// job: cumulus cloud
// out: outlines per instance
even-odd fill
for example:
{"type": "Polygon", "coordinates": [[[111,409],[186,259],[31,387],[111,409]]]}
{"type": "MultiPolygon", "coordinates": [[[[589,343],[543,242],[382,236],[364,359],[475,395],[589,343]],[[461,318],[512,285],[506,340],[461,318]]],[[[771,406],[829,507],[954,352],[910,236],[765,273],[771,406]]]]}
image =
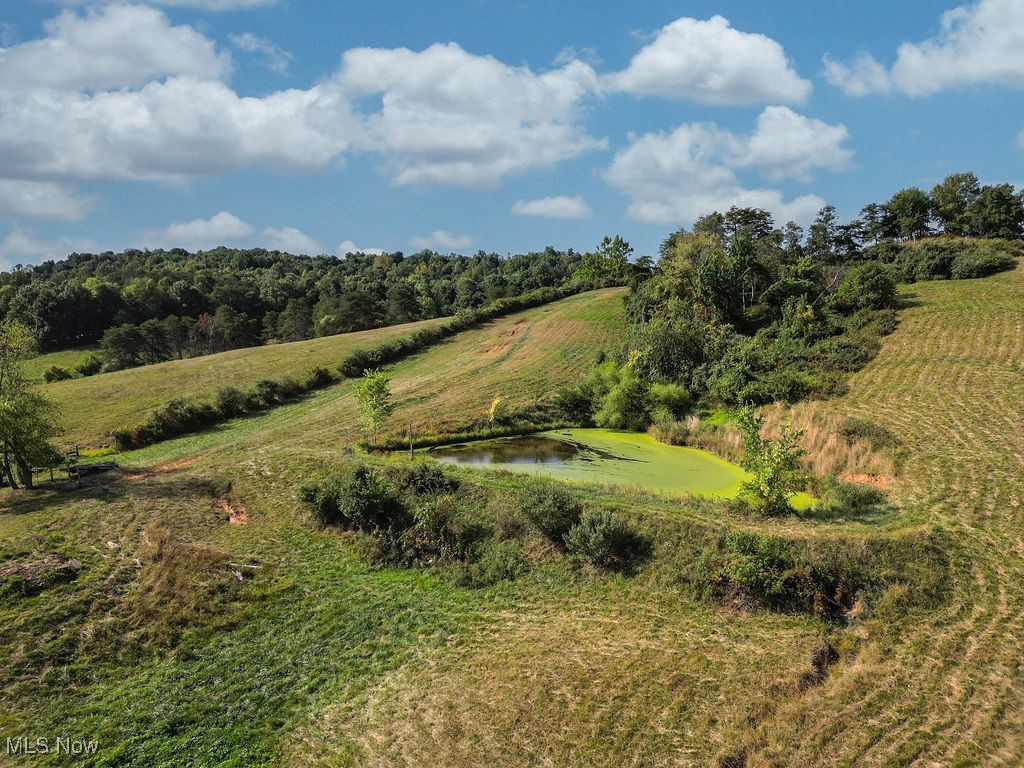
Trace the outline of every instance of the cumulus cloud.
{"type": "Polygon", "coordinates": [[[706,21],[686,17],[678,19],[660,30],[653,41],[637,53],[626,70],[605,77],[608,86],[613,90],[677,100],[693,100],[715,104],[791,103],[805,101],[812,88],[811,83],[797,75],[780,44],[764,35],[741,32],[731,27],[728,20],[717,15],[706,21]]]}
{"type": "Polygon", "coordinates": [[[850,136],[845,125],[830,125],[822,121],[801,115],[786,107],[772,106],[764,109],[758,118],[755,131],[746,141],[739,158],[739,165],[759,168],[771,181],[790,177],[805,181],[810,180],[813,169],[822,168],[834,171],[841,171],[848,167],[853,152],[842,145],[850,136]]]}
{"type": "Polygon", "coordinates": [[[168,6],[191,7],[203,10],[216,11],[223,11],[254,8],[276,4],[277,0],[153,0],[153,3],[168,6]]]}
{"type": "MultiPolygon", "coordinates": [[[[276,4],[277,0],[149,0],[149,5],[159,5],[177,7],[189,7],[209,11],[221,11],[240,10],[272,5],[276,4]]],[[[80,5],[92,2],[94,0],[57,0],[65,5],[80,5]]]]}
{"type": "Polygon", "coordinates": [[[224,77],[230,70],[230,57],[216,53],[214,43],[189,26],[171,24],[161,11],[144,6],[113,5],[86,11],[83,16],[69,10],[43,24],[47,37],[0,50],[0,89],[22,89],[37,86],[72,89],[105,89],[137,86],[154,77],[173,75],[218,79],[224,77]]]}
{"type": "Polygon", "coordinates": [[[525,67],[511,67],[489,56],[472,55],[455,44],[436,44],[419,53],[406,49],[355,49],[345,52],[336,80],[345,92],[357,97],[380,96],[381,109],[367,117],[372,147],[386,155],[398,184],[434,182],[471,187],[493,186],[505,175],[553,164],[605,146],[607,141],[591,137],[579,124],[582,102],[597,89],[597,75],[591,67],[577,60],[538,75],[525,67]]]}
{"type": "Polygon", "coordinates": [[[351,240],[345,240],[336,247],[335,252],[337,256],[342,257],[350,253],[360,253],[374,255],[384,254],[386,251],[380,248],[369,248],[359,247],[351,240]]]}
{"type": "Polygon", "coordinates": [[[74,179],[156,179],[171,180],[229,172],[253,165],[292,171],[324,166],[348,147],[348,134],[358,130],[343,100],[329,89],[285,90],[260,98],[241,97],[223,83],[178,77],[150,83],[138,91],[124,90],[96,94],[38,89],[13,97],[0,91],[0,175],[74,179]]]}
{"type": "Polygon", "coordinates": [[[16,179],[0,179],[0,217],[16,218],[25,216],[29,217],[64,220],[76,220],[82,218],[88,207],[88,202],[72,194],[57,184],[50,182],[28,181],[16,179]]]}
{"type": "Polygon", "coordinates": [[[281,228],[268,227],[262,230],[260,238],[261,246],[269,250],[278,250],[294,254],[309,255],[318,255],[325,251],[315,239],[298,229],[286,226],[281,228]]]}
{"type": "Polygon", "coordinates": [[[420,250],[428,250],[455,251],[470,247],[474,241],[474,237],[467,235],[456,235],[445,231],[437,230],[426,236],[413,237],[409,242],[411,247],[420,250]]]}
{"type": "Polygon", "coordinates": [[[511,211],[512,215],[540,217],[559,219],[589,219],[592,215],[592,211],[582,196],[555,196],[532,200],[520,200],[513,205],[511,211]]]}
{"type": "Polygon", "coordinates": [[[292,54],[282,49],[269,40],[247,32],[241,35],[229,34],[229,40],[237,49],[248,53],[259,54],[263,57],[268,69],[281,74],[286,73],[293,57],[292,54]]]}
{"type": "Polygon", "coordinates": [[[16,227],[0,242],[0,269],[9,269],[19,263],[24,264],[37,263],[44,260],[56,260],[66,258],[69,253],[78,252],[89,252],[96,253],[105,250],[96,241],[86,238],[56,237],[48,239],[37,236],[34,232],[16,227]]]}
{"type": "Polygon", "coordinates": [[[754,168],[770,179],[777,180],[789,175],[806,180],[813,168],[841,169],[849,160],[851,153],[840,145],[847,135],[845,127],[828,125],[799,115],[784,107],[768,107],[759,118],[755,130],[747,136],[738,136],[713,124],[703,123],[684,124],[670,133],[649,133],[632,139],[631,144],[616,155],[605,176],[608,182],[630,196],[628,215],[638,221],[661,224],[691,223],[700,216],[715,210],[723,211],[734,205],[768,209],[780,220],[810,218],[825,202],[817,195],[803,195],[788,201],[778,189],[745,187],[736,175],[737,168],[754,168]]]}
{"type": "Polygon", "coordinates": [[[254,232],[253,226],[227,211],[222,211],[207,219],[196,219],[188,222],[174,223],[162,230],[152,230],[142,233],[141,239],[146,247],[182,248],[190,251],[205,250],[230,243],[249,236],[254,232]]]}
{"type": "Polygon", "coordinates": [[[853,95],[880,93],[896,90],[915,96],[928,95],[950,87],[986,83],[1024,87],[1024,6],[1017,0],[981,0],[977,4],[961,6],[942,14],[940,34],[921,43],[905,43],[899,47],[895,63],[888,69],[871,56],[864,53],[850,64],[844,64],[826,57],[824,75],[830,83],[853,95]]]}
{"type": "MultiPolygon", "coordinates": [[[[307,89],[282,90],[259,97],[243,97],[225,82],[230,59],[192,27],[171,25],[160,11],[141,6],[113,5],[81,12],[66,11],[47,24],[45,38],[0,51],[0,177],[52,182],[109,179],[180,181],[255,167],[291,172],[325,168],[343,161],[348,152],[378,152],[398,184],[434,183],[492,187],[508,174],[545,167],[607,145],[580,126],[586,102],[598,87],[596,72],[575,59],[541,74],[467,52],[455,44],[435,45],[419,53],[405,49],[358,49],[347,51],[334,75],[307,89]]],[[[230,38],[237,49],[270,56],[272,66],[285,67],[288,55],[268,41],[250,34],[230,38]]]]}

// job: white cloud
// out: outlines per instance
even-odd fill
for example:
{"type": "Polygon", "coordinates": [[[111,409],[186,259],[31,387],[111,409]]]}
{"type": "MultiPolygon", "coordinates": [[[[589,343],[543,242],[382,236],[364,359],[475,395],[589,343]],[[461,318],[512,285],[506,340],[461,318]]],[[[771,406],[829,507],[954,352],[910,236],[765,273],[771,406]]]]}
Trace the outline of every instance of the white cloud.
{"type": "Polygon", "coordinates": [[[68,10],[43,24],[47,37],[0,50],[0,88],[18,90],[35,86],[74,89],[124,88],[139,85],[154,77],[172,75],[217,79],[224,77],[230,69],[230,58],[216,52],[213,42],[188,26],[173,26],[162,12],[145,6],[113,5],[87,11],[83,16],[68,10]]]}
{"type": "Polygon", "coordinates": [[[255,165],[288,171],[323,167],[347,148],[350,136],[359,132],[344,100],[332,89],[317,87],[306,90],[283,90],[261,98],[240,97],[223,83],[172,77],[164,82],[151,82],[139,91],[122,90],[95,94],[38,89],[19,94],[0,92],[0,176],[77,179],[156,179],[171,180],[230,172],[255,165]]]}
{"type": "Polygon", "coordinates": [[[698,217],[716,210],[724,211],[732,206],[765,208],[781,220],[807,220],[825,203],[816,195],[803,195],[787,201],[779,190],[768,188],[746,188],[733,171],[739,167],[761,167],[765,175],[777,179],[784,159],[803,173],[826,162],[828,167],[845,161],[849,156],[834,140],[837,133],[834,127],[821,124],[832,141],[813,141],[802,155],[779,128],[791,123],[799,136],[814,122],[793,113],[787,115],[769,111],[782,108],[767,108],[759,120],[757,129],[749,137],[739,137],[715,125],[701,123],[685,124],[670,133],[651,133],[632,138],[630,146],[619,152],[606,172],[606,180],[632,198],[627,213],[633,219],[647,223],[666,224],[692,223],[698,217]],[[781,151],[773,153],[764,140],[774,135],[782,142],[781,151]],[[818,155],[818,144],[826,147],[826,156],[818,155]]]}
{"type": "Polygon", "coordinates": [[[196,219],[188,222],[171,224],[165,229],[144,232],[141,236],[143,247],[183,248],[190,251],[205,250],[231,243],[251,235],[255,229],[249,224],[228,211],[222,211],[207,219],[196,219]]]}
{"type": "Polygon", "coordinates": [[[520,200],[513,205],[511,211],[512,215],[541,217],[559,219],[587,219],[592,216],[592,212],[586,201],[580,196],[555,196],[532,200],[520,200]]]}
{"type": "Polygon", "coordinates": [[[212,11],[223,11],[261,7],[276,4],[277,0],[150,0],[155,3],[167,6],[190,7],[212,11]]]}
{"type": "Polygon", "coordinates": [[[899,47],[895,64],[888,70],[870,55],[862,55],[849,66],[826,57],[824,75],[829,82],[854,95],[887,92],[894,89],[913,96],[928,95],[950,87],[986,83],[1024,87],[1024,5],[1018,0],[981,0],[975,4],[961,6],[942,14],[940,35],[919,43],[905,43],[899,47]]]}
{"type": "Polygon", "coordinates": [[[196,219],[188,222],[174,223],[163,229],[144,231],[139,237],[141,247],[183,248],[190,251],[207,250],[223,245],[233,245],[241,247],[259,247],[296,254],[317,255],[325,251],[316,240],[295,227],[286,226],[278,228],[268,226],[258,232],[252,224],[227,211],[222,211],[206,219],[196,219]]]}
{"type": "Polygon", "coordinates": [[[597,75],[588,65],[575,61],[539,75],[524,67],[511,67],[491,57],[471,55],[455,44],[436,44],[419,53],[406,49],[356,49],[345,52],[337,79],[345,92],[357,97],[380,96],[381,110],[368,116],[372,147],[387,156],[398,184],[433,182],[472,187],[492,186],[508,174],[550,166],[588,151],[606,147],[606,141],[591,137],[578,123],[582,113],[582,102],[597,89],[597,75]]]}
{"type": "Polygon", "coordinates": [[[313,238],[296,228],[287,226],[280,228],[266,227],[261,233],[261,242],[263,247],[269,250],[278,250],[294,254],[309,255],[316,255],[324,253],[325,249],[313,238]]]}
{"type": "Polygon", "coordinates": [[[613,90],[677,100],[693,100],[715,104],[791,103],[805,101],[812,88],[810,82],[798,76],[789,62],[781,45],[765,35],[746,33],[733,29],[725,18],[717,15],[706,21],[684,17],[676,20],[659,31],[654,40],[637,53],[626,70],[605,77],[609,87],[613,90]]]}
{"type": "Polygon", "coordinates": [[[474,237],[467,235],[456,235],[445,231],[437,230],[426,236],[415,237],[410,240],[410,246],[419,250],[442,250],[455,251],[470,247],[474,241],[474,237]]]}
{"type": "Polygon", "coordinates": [[[104,249],[91,239],[62,237],[47,239],[36,236],[34,232],[15,227],[0,243],[0,269],[9,269],[19,263],[25,264],[36,263],[46,260],[55,260],[64,259],[72,252],[100,252],[104,249]]]}
{"type": "Polygon", "coordinates": [[[771,106],[764,109],[758,118],[755,132],[747,139],[738,164],[747,167],[758,167],[770,181],[790,177],[805,181],[810,179],[812,170],[819,168],[840,171],[848,167],[853,152],[841,145],[850,137],[845,125],[830,125],[822,121],[798,114],[786,107],[771,106]]]}
{"type": "Polygon", "coordinates": [[[861,54],[850,66],[836,61],[828,56],[824,56],[824,77],[831,84],[842,88],[848,95],[862,96],[871,93],[889,93],[892,89],[892,82],[888,72],[883,65],[867,54],[861,54]]]}
{"type": "MultiPolygon", "coordinates": [[[[176,7],[189,7],[209,11],[221,11],[240,10],[267,6],[276,4],[277,0],[149,0],[149,4],[176,7]]],[[[57,0],[65,5],[80,5],[93,2],[93,0],[57,0]]]]}
{"type": "Polygon", "coordinates": [[[231,34],[228,36],[230,41],[235,47],[244,52],[261,54],[268,68],[273,71],[282,74],[287,71],[293,56],[270,41],[247,32],[240,35],[231,34]]]}
{"type": "Polygon", "coordinates": [[[372,255],[378,255],[387,252],[383,249],[379,248],[367,248],[359,247],[351,240],[346,240],[338,244],[335,251],[337,256],[342,257],[350,253],[360,253],[372,255]]]}
{"type": "Polygon", "coordinates": [[[0,179],[0,217],[30,217],[65,220],[76,220],[82,218],[88,207],[88,202],[73,195],[56,183],[10,179],[0,179]]]}

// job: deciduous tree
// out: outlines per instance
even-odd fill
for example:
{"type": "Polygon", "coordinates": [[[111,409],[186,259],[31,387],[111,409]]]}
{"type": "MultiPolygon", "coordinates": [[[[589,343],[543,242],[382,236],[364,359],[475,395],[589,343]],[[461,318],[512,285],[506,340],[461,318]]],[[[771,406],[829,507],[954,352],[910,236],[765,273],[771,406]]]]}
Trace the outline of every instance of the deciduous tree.
{"type": "Polygon", "coordinates": [[[61,457],[51,441],[59,432],[56,407],[46,398],[32,389],[24,372],[24,362],[35,354],[35,337],[26,326],[8,321],[0,324],[0,473],[12,488],[18,488],[18,482],[31,489],[33,467],[54,466],[61,457]]]}

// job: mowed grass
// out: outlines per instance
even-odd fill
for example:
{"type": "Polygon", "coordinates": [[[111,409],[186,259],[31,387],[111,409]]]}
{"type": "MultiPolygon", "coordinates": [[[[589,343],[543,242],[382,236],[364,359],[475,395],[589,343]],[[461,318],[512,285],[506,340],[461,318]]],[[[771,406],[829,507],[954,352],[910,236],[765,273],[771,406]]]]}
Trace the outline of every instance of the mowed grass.
{"type": "Polygon", "coordinates": [[[931,616],[916,615],[892,626],[868,625],[870,641],[853,663],[839,666],[827,684],[812,695],[780,706],[775,715],[750,731],[758,765],[937,766],[1018,766],[1024,764],[1024,667],[1019,650],[1024,646],[1024,343],[1024,268],[981,280],[921,283],[905,290],[911,307],[901,314],[900,328],[885,341],[881,354],[852,380],[848,398],[800,407],[871,419],[888,427],[907,445],[909,457],[894,490],[910,515],[950,532],[960,576],[950,607],[931,616]]]}
{"type": "MultiPolygon", "coordinates": [[[[369,347],[390,339],[407,335],[422,327],[444,322],[444,318],[289,343],[238,349],[212,355],[172,361],[78,379],[46,384],[42,390],[62,408],[67,443],[93,447],[110,444],[111,430],[141,422],[156,407],[176,396],[211,400],[220,386],[248,387],[261,379],[275,379],[289,375],[301,380],[316,364],[333,370],[347,354],[360,347],[369,347]]],[[[44,356],[47,362],[62,356],[82,353],[67,352],[44,356]]]]}
{"type": "MultiPolygon", "coordinates": [[[[420,571],[371,570],[355,556],[347,535],[313,530],[294,495],[300,481],[347,465],[342,448],[358,440],[358,417],[348,383],[265,413],[120,457],[139,469],[66,496],[44,491],[0,517],[0,560],[58,552],[83,558],[79,580],[3,606],[0,665],[10,677],[0,689],[0,731],[77,733],[102,741],[97,765],[483,765],[690,766],[743,755],[747,765],[1020,765],[1024,760],[1024,683],[1018,648],[1024,643],[1024,524],[1020,512],[1024,449],[1018,401],[1023,382],[1024,271],[982,280],[912,286],[915,303],[874,362],[852,379],[849,397],[813,406],[886,424],[904,441],[909,456],[893,491],[907,513],[882,525],[795,519],[762,521],[723,509],[610,490],[580,491],[588,505],[615,509],[632,518],[648,516],[823,540],[906,536],[933,525],[949,533],[957,581],[949,602],[935,613],[901,612],[899,588],[847,626],[825,624],[807,616],[742,610],[696,601],[666,572],[653,567],[630,576],[578,572],[555,558],[518,581],[472,590],[420,571]],[[220,549],[229,563],[254,565],[252,578],[215,594],[216,614],[196,617],[173,648],[135,649],[138,661],[88,645],[106,627],[131,628],[132,606],[153,564],[135,559],[153,520],[171,527],[182,540],[220,549]],[[843,654],[820,687],[798,685],[826,633],[843,654]],[[228,526],[216,503],[223,495],[248,507],[248,524],[228,526]]],[[[522,404],[583,375],[599,351],[608,351],[623,331],[621,291],[585,295],[487,324],[393,367],[398,404],[391,430],[413,421],[417,429],[480,417],[496,395],[522,404]]],[[[487,483],[514,489],[516,477],[496,474],[487,483]]]]}
{"type": "Polygon", "coordinates": [[[80,347],[43,354],[31,359],[26,363],[25,371],[30,380],[40,382],[44,381],[44,372],[52,366],[59,366],[74,372],[75,367],[91,354],[99,354],[99,345],[88,345],[80,347]]]}

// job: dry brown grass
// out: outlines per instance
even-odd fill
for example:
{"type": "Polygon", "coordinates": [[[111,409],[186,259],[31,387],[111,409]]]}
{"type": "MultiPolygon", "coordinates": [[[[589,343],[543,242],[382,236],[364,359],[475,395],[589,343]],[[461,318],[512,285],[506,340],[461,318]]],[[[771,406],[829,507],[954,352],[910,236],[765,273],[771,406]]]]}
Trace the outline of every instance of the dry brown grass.
{"type": "Polygon", "coordinates": [[[804,464],[812,474],[819,477],[828,477],[840,475],[884,478],[889,481],[896,475],[898,456],[892,451],[873,448],[869,441],[859,438],[849,441],[842,433],[842,419],[836,412],[823,408],[821,402],[811,401],[799,405],[791,409],[777,405],[762,410],[765,420],[763,432],[767,435],[777,436],[785,424],[789,423],[794,428],[804,432],[799,444],[805,451],[804,464]]]}
{"type": "Polygon", "coordinates": [[[498,616],[467,642],[459,642],[379,680],[355,706],[328,707],[316,722],[296,734],[290,746],[289,765],[332,765],[326,755],[342,736],[350,740],[353,763],[375,767],[441,765],[459,768],[474,766],[705,766],[707,756],[730,746],[736,708],[713,704],[723,696],[742,699],[750,709],[746,716],[760,716],[764,702],[781,695],[800,696],[799,682],[820,639],[808,635],[802,621],[772,616],[758,627],[721,612],[672,601],[651,605],[645,596],[643,611],[627,600],[620,606],[608,603],[599,592],[557,606],[543,605],[498,616]]]}

